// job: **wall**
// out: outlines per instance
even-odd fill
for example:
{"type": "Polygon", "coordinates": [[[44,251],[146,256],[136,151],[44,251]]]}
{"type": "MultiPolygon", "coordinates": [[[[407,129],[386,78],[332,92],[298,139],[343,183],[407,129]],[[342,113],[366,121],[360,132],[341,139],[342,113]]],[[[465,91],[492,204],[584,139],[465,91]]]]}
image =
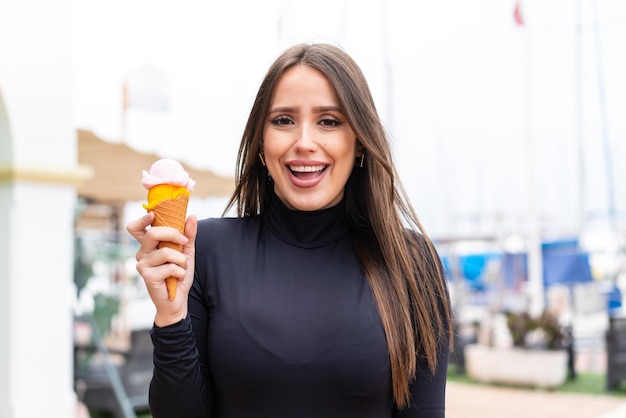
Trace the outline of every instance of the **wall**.
{"type": "Polygon", "coordinates": [[[73,289],[73,221],[76,196],[75,188],[82,176],[76,165],[76,135],[71,123],[70,62],[71,43],[70,38],[71,0],[27,0],[0,2],[0,326],[0,416],[4,418],[49,417],[75,417],[76,396],[73,389],[72,293],[73,289]]]}

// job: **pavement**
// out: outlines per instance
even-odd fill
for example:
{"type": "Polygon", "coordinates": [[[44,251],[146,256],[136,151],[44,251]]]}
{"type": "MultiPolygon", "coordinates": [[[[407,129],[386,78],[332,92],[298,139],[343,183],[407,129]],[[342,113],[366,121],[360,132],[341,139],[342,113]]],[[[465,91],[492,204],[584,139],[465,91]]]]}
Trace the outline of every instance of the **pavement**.
{"type": "MultiPolygon", "coordinates": [[[[536,390],[474,383],[464,383],[447,380],[446,405],[446,418],[626,418],[626,397],[603,395],[579,394],[537,389],[536,390]]],[[[607,361],[602,339],[598,338],[593,338],[578,341],[575,360],[577,372],[605,373],[607,361]]]]}
{"type": "MultiPolygon", "coordinates": [[[[568,393],[538,389],[534,390],[474,383],[462,383],[448,380],[446,398],[446,418],[626,418],[626,397],[568,393]]],[[[584,315],[575,317],[575,368],[577,372],[606,373],[607,362],[604,338],[608,322],[605,311],[595,315],[584,315]]]]}
{"type": "Polygon", "coordinates": [[[446,396],[446,418],[626,418],[626,398],[603,395],[594,395],[554,392],[543,390],[533,390],[454,382],[448,381],[446,396]]]}

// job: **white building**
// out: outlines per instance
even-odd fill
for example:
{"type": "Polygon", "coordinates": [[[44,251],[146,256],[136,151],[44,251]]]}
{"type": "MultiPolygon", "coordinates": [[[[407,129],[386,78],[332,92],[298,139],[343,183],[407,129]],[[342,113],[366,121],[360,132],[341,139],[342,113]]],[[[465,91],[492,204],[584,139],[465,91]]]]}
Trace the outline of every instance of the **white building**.
{"type": "Polygon", "coordinates": [[[9,418],[54,417],[75,417],[76,396],[73,390],[73,339],[72,328],[73,262],[73,220],[76,197],[75,187],[86,175],[76,164],[76,130],[72,123],[71,96],[71,1],[28,0],[0,2],[0,308],[0,416],[9,418]]]}

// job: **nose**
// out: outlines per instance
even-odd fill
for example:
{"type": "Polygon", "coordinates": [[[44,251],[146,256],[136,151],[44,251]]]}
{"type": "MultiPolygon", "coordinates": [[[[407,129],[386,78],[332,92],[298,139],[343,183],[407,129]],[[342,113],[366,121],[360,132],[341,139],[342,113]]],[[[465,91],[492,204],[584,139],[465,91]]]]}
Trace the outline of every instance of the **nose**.
{"type": "Polygon", "coordinates": [[[296,135],[297,135],[294,146],[297,152],[312,152],[317,149],[316,136],[316,132],[313,126],[309,123],[302,123],[297,131],[296,135]]]}

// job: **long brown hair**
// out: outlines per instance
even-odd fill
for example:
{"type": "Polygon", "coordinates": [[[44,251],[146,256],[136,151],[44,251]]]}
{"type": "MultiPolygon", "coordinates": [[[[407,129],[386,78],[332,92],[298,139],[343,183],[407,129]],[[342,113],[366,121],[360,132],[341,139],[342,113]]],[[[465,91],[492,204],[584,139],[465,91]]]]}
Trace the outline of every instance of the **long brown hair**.
{"type": "Polygon", "coordinates": [[[418,356],[426,359],[431,374],[436,370],[440,350],[449,348],[452,337],[451,314],[444,275],[434,246],[425,233],[398,178],[393,162],[388,139],[379,117],[367,83],[358,65],[341,48],[328,44],[299,44],[288,49],[273,63],[261,84],[244,131],[238,154],[235,190],[228,204],[226,211],[237,205],[238,216],[250,216],[263,212],[268,204],[272,183],[258,156],[262,146],[263,132],[276,83],[287,70],[296,65],[307,65],[320,71],[328,78],[336,93],[341,108],[356,136],[361,148],[365,153],[364,166],[354,168],[345,188],[346,207],[353,232],[353,245],[373,293],[385,332],[390,360],[394,400],[399,409],[410,405],[409,384],[415,376],[418,356]]]}

